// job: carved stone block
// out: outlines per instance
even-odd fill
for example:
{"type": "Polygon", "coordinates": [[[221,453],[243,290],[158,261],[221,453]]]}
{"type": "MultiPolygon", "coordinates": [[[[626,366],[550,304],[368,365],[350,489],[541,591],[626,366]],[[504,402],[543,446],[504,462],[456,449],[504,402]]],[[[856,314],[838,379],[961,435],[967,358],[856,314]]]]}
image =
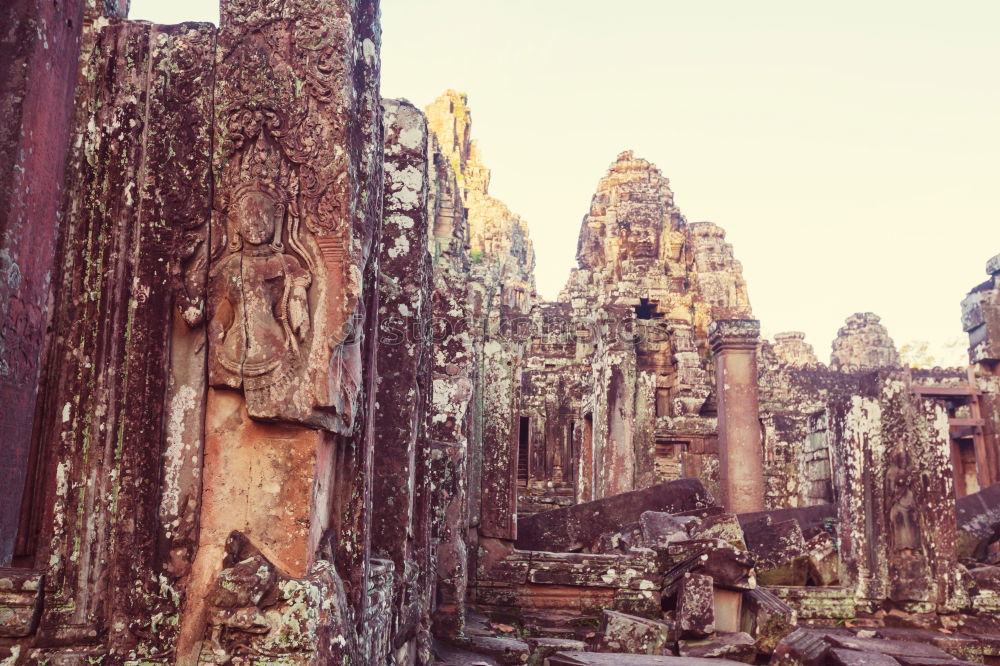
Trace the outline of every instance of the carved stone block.
{"type": "Polygon", "coordinates": [[[0,638],[16,638],[29,636],[35,631],[42,607],[44,577],[41,572],[21,569],[0,568],[0,638]]]}
{"type": "Polygon", "coordinates": [[[216,199],[214,207],[208,313],[210,384],[243,391],[252,418],[298,422],[349,435],[357,415],[362,366],[361,349],[364,327],[362,272],[369,256],[376,221],[365,202],[378,196],[360,177],[370,165],[362,162],[377,146],[371,140],[380,126],[374,80],[367,79],[367,89],[355,90],[357,72],[377,67],[377,45],[369,39],[361,43],[354,20],[366,20],[367,5],[345,13],[335,0],[290,3],[282,10],[267,0],[235,0],[223,3],[216,72],[216,199]]]}

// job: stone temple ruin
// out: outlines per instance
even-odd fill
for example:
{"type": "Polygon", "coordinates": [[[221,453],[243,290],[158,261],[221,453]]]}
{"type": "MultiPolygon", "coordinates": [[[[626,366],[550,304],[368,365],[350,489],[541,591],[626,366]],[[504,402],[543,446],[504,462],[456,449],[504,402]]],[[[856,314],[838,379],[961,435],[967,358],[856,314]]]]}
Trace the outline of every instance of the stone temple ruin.
{"type": "Polygon", "coordinates": [[[425,109],[380,97],[378,0],[223,0],[221,24],[156,25],[127,19],[127,0],[10,0],[0,13],[0,448],[0,665],[335,664],[376,666],[518,664],[565,666],[744,663],[918,666],[1000,662],[1000,256],[962,303],[962,325],[969,336],[969,367],[926,370],[906,367],[876,314],[849,316],[825,365],[799,332],[762,340],[739,264],[719,225],[686,220],[658,168],[630,152],[621,153],[600,181],[579,233],[578,262],[557,302],[541,302],[534,289],[535,258],[527,224],[489,193],[490,173],[476,147],[467,97],[449,91],[425,109]]]}

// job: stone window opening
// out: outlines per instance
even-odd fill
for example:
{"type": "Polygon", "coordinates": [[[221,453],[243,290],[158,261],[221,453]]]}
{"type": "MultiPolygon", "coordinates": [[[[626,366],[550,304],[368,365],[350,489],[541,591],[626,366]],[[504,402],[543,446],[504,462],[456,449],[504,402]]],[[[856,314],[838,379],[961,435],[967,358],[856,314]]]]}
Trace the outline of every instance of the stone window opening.
{"type": "Polygon", "coordinates": [[[527,417],[520,417],[519,424],[518,453],[517,479],[518,485],[523,487],[528,485],[530,470],[530,419],[527,417]]]}
{"type": "Polygon", "coordinates": [[[690,446],[690,442],[686,440],[665,440],[656,441],[655,449],[656,453],[654,462],[657,478],[660,482],[677,480],[686,477],[684,466],[684,454],[690,446]]]}
{"type": "Polygon", "coordinates": [[[658,311],[658,302],[643,298],[640,298],[640,304],[635,306],[634,307],[637,319],[642,320],[662,319],[664,317],[664,313],[658,311]]]}
{"type": "Polygon", "coordinates": [[[966,438],[957,438],[952,440],[953,452],[954,477],[956,486],[956,497],[961,498],[980,491],[979,476],[974,440],[971,436],[966,438]]]}
{"type": "Polygon", "coordinates": [[[671,416],[671,412],[670,401],[671,401],[670,388],[666,387],[657,387],[655,395],[655,413],[656,417],[667,417],[671,416]]]}

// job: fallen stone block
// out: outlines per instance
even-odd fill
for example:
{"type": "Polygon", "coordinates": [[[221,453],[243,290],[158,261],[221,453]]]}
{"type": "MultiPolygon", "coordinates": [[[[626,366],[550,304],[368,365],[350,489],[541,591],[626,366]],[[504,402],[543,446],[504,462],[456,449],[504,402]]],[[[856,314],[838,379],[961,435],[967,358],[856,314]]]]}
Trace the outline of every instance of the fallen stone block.
{"type": "Polygon", "coordinates": [[[475,636],[492,637],[496,633],[488,617],[479,613],[467,612],[464,628],[464,633],[468,636],[475,636]]]}
{"type": "MultiPolygon", "coordinates": [[[[701,521],[709,517],[726,513],[725,509],[721,506],[715,505],[671,513],[674,517],[680,520],[686,519],[691,520],[701,521]]],[[[689,526],[689,532],[692,530],[689,526]]]]}
{"type": "Polygon", "coordinates": [[[533,515],[518,521],[518,537],[516,543],[517,549],[554,552],[570,552],[590,547],[600,535],[619,531],[622,525],[639,522],[642,513],[649,511],[675,513],[713,506],[713,500],[698,479],[683,479],[677,481],[665,482],[640,490],[628,492],[597,500],[533,515]]]}
{"type": "Polygon", "coordinates": [[[828,663],[832,666],[899,666],[899,663],[892,657],[881,653],[861,652],[853,650],[841,649],[834,648],[829,651],[827,657],[828,663]]]}
{"type": "Polygon", "coordinates": [[[962,660],[921,657],[912,657],[903,655],[895,657],[896,661],[903,666],[980,666],[975,662],[971,662],[962,660]]]}
{"type": "Polygon", "coordinates": [[[757,580],[760,585],[801,586],[807,585],[811,564],[802,532],[798,522],[793,519],[770,525],[770,519],[766,519],[743,527],[748,548],[757,559],[757,580]]]}
{"type": "Polygon", "coordinates": [[[613,603],[604,607],[620,612],[637,616],[655,618],[660,617],[663,607],[661,593],[656,589],[633,589],[618,589],[614,591],[613,603]]]}
{"type": "Polygon", "coordinates": [[[627,553],[630,549],[645,544],[639,522],[624,526],[619,530],[600,535],[590,547],[590,552],[596,554],[620,554],[627,553]]]}
{"type": "Polygon", "coordinates": [[[890,627],[880,627],[875,630],[875,637],[882,639],[896,641],[909,641],[928,644],[943,650],[955,658],[969,661],[982,663],[984,652],[983,642],[971,636],[958,633],[943,633],[938,630],[890,627]]]}
{"type": "Polygon", "coordinates": [[[603,646],[612,651],[639,654],[656,655],[673,654],[669,646],[675,642],[675,630],[665,623],[613,611],[605,610],[602,615],[601,630],[603,637],[603,646]]]}
{"type": "Polygon", "coordinates": [[[828,525],[837,521],[837,506],[833,504],[819,504],[808,507],[800,507],[739,514],[738,518],[744,530],[749,526],[762,520],[769,520],[773,524],[793,519],[798,522],[804,534],[812,535],[816,531],[826,529],[828,525]]]}
{"type": "Polygon", "coordinates": [[[742,663],[726,659],[707,659],[688,657],[681,657],[638,655],[623,653],[558,652],[549,657],[547,661],[547,666],[722,666],[742,663]]]}
{"type": "Polygon", "coordinates": [[[988,546],[1000,536],[1000,482],[979,491],[956,500],[956,514],[958,530],[958,554],[960,558],[986,559],[988,546]]]}
{"type": "Polygon", "coordinates": [[[439,641],[434,641],[433,646],[433,651],[436,666],[500,666],[497,661],[487,656],[473,653],[439,641]]]}
{"type": "Polygon", "coordinates": [[[656,549],[658,564],[664,575],[663,583],[666,589],[678,582],[684,575],[703,563],[702,556],[706,555],[709,551],[718,548],[718,543],[714,540],[689,540],[673,544],[665,549],[656,549]]]}
{"type": "Polygon", "coordinates": [[[758,588],[745,593],[743,599],[743,617],[742,628],[754,637],[758,651],[767,654],[773,653],[779,642],[796,629],[798,617],[795,611],[786,603],[764,588],[758,588]]]}
{"type": "Polygon", "coordinates": [[[679,642],[679,654],[683,657],[712,658],[725,658],[744,663],[750,664],[754,663],[758,652],[753,637],[746,633],[726,633],[720,632],[706,639],[696,640],[683,640],[679,642]]]}
{"type": "Polygon", "coordinates": [[[808,582],[817,586],[833,586],[839,584],[841,563],[836,543],[832,535],[827,532],[819,532],[806,541],[806,549],[810,562],[808,577],[808,582]]]}
{"type": "Polygon", "coordinates": [[[684,541],[690,538],[685,523],[669,514],[664,512],[646,511],[640,517],[639,523],[644,546],[651,548],[665,548],[676,542],[684,541]]]}
{"type": "Polygon", "coordinates": [[[981,647],[985,661],[995,661],[1000,663],[1000,632],[994,632],[990,634],[979,634],[969,632],[962,634],[978,641],[981,647]]]}
{"type": "Polygon", "coordinates": [[[821,632],[799,628],[789,634],[779,641],[773,652],[770,664],[774,666],[824,666],[827,662],[826,656],[830,650],[830,645],[824,640],[824,636],[821,632]]]}
{"type": "Polygon", "coordinates": [[[706,637],[715,632],[714,601],[714,588],[712,578],[706,575],[687,573],[680,584],[677,596],[676,609],[676,624],[678,638],[697,638],[706,637]]]}
{"type": "Polygon", "coordinates": [[[783,601],[796,611],[798,620],[848,620],[856,617],[858,613],[858,600],[851,589],[840,587],[788,587],[777,586],[766,588],[772,593],[783,601]]]}
{"type": "Polygon", "coordinates": [[[753,589],[757,585],[754,573],[754,557],[745,551],[739,551],[730,544],[717,539],[686,541],[671,545],[666,551],[660,549],[656,552],[660,568],[664,571],[663,584],[665,593],[672,595],[676,586],[684,575],[690,572],[712,576],[717,585],[739,589],[753,589]]]}
{"type": "Polygon", "coordinates": [[[941,625],[940,617],[936,612],[910,612],[897,608],[891,608],[882,619],[886,627],[891,627],[911,629],[935,629],[941,625]]]}
{"type": "Polygon", "coordinates": [[[955,659],[946,652],[932,645],[906,640],[889,640],[874,638],[862,638],[828,633],[823,636],[823,640],[832,647],[850,649],[866,652],[880,652],[898,659],[902,657],[913,657],[951,660],[955,659]]]}
{"type": "Polygon", "coordinates": [[[547,657],[556,652],[565,651],[584,651],[588,648],[583,641],[566,639],[539,637],[525,639],[530,651],[528,666],[543,666],[547,657]]]}
{"type": "Polygon", "coordinates": [[[534,553],[528,571],[527,583],[570,586],[651,589],[659,586],[660,578],[655,569],[655,564],[652,558],[647,560],[640,557],[628,557],[620,555],[609,555],[574,553],[534,553]],[[653,580],[653,582],[640,586],[642,580],[653,580]]]}
{"type": "Polygon", "coordinates": [[[743,590],[751,590],[757,587],[754,556],[744,550],[739,550],[727,542],[720,542],[719,547],[708,549],[701,557],[701,562],[692,570],[712,577],[715,585],[743,590]]]}
{"type": "Polygon", "coordinates": [[[995,592],[1000,592],[1000,567],[994,566],[979,567],[968,569],[969,576],[974,582],[977,588],[981,590],[987,590],[995,592]]]}
{"type": "Polygon", "coordinates": [[[491,657],[503,666],[515,666],[527,663],[529,658],[529,648],[526,642],[514,638],[474,636],[469,639],[467,647],[471,651],[491,657]]]}
{"type": "Polygon", "coordinates": [[[713,538],[722,540],[730,544],[738,550],[743,551],[747,549],[743,530],[736,515],[728,513],[721,513],[706,517],[699,525],[692,530],[692,538],[705,539],[713,538]]]}

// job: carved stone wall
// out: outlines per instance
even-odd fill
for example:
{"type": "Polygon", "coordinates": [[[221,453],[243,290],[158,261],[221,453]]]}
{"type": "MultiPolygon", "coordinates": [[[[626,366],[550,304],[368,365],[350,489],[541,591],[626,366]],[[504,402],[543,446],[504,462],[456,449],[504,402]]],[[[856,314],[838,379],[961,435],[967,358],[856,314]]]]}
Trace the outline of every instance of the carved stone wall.
{"type": "Polygon", "coordinates": [[[947,415],[941,405],[913,397],[905,375],[887,373],[870,376],[857,394],[832,407],[830,428],[834,436],[838,516],[844,566],[858,599],[878,603],[885,598],[906,612],[952,612],[968,604],[968,591],[962,586],[956,563],[955,522],[940,519],[955,513],[955,499],[951,476],[947,415]]]}
{"type": "MultiPolygon", "coordinates": [[[[341,15],[335,3],[293,3],[280,13],[268,3],[224,2],[217,61],[216,118],[216,189],[208,321],[210,342],[209,383],[243,391],[251,417],[301,422],[347,435],[353,431],[361,379],[361,348],[364,307],[362,275],[371,247],[373,232],[370,183],[359,181],[369,155],[359,153],[379,103],[367,89],[355,90],[357,69],[377,68],[377,28],[369,27],[363,6],[341,15]]],[[[377,76],[369,85],[377,92],[377,76]]]]}
{"type": "Polygon", "coordinates": [[[210,206],[208,177],[213,36],[211,27],[191,24],[166,28],[117,20],[90,36],[77,99],[73,147],[69,163],[52,328],[57,333],[47,355],[39,432],[38,466],[22,523],[27,566],[41,567],[46,573],[46,601],[35,643],[35,659],[59,654],[54,645],[88,646],[119,659],[136,651],[156,654],[168,649],[174,626],[154,626],[177,613],[175,582],[184,573],[191,546],[192,508],[196,515],[198,490],[183,488],[179,476],[167,473],[168,488],[161,503],[162,454],[176,464],[182,455],[198,458],[200,446],[196,439],[185,452],[169,451],[170,425],[164,417],[169,382],[167,374],[179,262],[197,250],[186,234],[207,222],[210,206]],[[171,519],[160,522],[163,504],[171,519]]]}
{"type": "Polygon", "coordinates": [[[571,305],[565,303],[543,303],[536,306],[531,313],[530,345],[526,352],[525,368],[522,376],[520,418],[526,420],[527,441],[520,441],[523,432],[519,430],[518,453],[518,515],[523,516],[574,503],[576,471],[579,463],[579,431],[584,426],[581,418],[584,370],[581,362],[576,356],[576,340],[588,335],[590,330],[573,330],[571,305]]]}
{"type": "MultiPolygon", "coordinates": [[[[468,98],[450,90],[422,113],[406,101],[380,100],[378,0],[225,0],[220,28],[202,24],[160,26],[123,20],[127,1],[42,5],[17,0],[0,11],[12,27],[0,45],[0,145],[15,158],[0,170],[0,441],[5,448],[0,493],[0,566],[0,661],[3,665],[276,663],[416,666],[477,656],[452,653],[448,642],[519,663],[575,660],[552,650],[677,649],[683,658],[711,653],[760,662],[772,651],[794,653],[797,639],[782,640],[802,617],[826,624],[859,616],[881,633],[893,622],[950,628],[921,639],[975,659],[1000,656],[995,640],[957,636],[954,629],[997,634],[1000,576],[985,561],[996,532],[988,487],[963,509],[961,534],[953,523],[956,440],[976,438],[977,454],[995,473],[998,390],[993,339],[997,260],[966,301],[963,319],[976,369],[883,370],[899,360],[877,316],[852,316],[835,345],[835,367],[822,367],[800,333],[759,345],[740,265],[720,226],[685,220],[662,173],[647,161],[623,152],[600,181],[581,231],[577,265],[557,303],[537,303],[529,226],[489,192],[490,174],[473,139],[468,98]],[[719,420],[727,436],[763,459],[765,512],[729,515],[710,497],[752,460],[720,466],[719,420]],[[718,334],[721,319],[731,330],[747,363],[728,363],[718,334]],[[738,431],[727,428],[736,371],[745,399],[738,431]]],[[[854,640],[843,626],[821,640],[854,640]]]]}
{"type": "MultiPolygon", "coordinates": [[[[156,659],[173,651],[182,606],[203,591],[212,614],[205,637],[214,643],[203,655],[231,649],[233,637],[261,633],[240,606],[211,596],[211,580],[191,583],[197,541],[220,529],[219,512],[205,514],[205,497],[218,504],[235,482],[255,495],[256,518],[282,529],[266,507],[271,494],[307,519],[284,531],[281,544],[258,532],[258,544],[281,575],[308,573],[337,582],[336,572],[310,569],[317,557],[335,558],[331,544],[347,544],[335,531],[361,539],[360,562],[349,571],[358,581],[344,590],[362,616],[378,599],[366,593],[370,495],[371,467],[370,412],[374,367],[361,348],[374,352],[372,308],[377,261],[371,250],[381,215],[381,109],[378,94],[378,31],[376,3],[289,4],[279,18],[274,3],[225,5],[219,48],[214,27],[191,24],[167,27],[99,18],[102,12],[127,12],[127,3],[109,3],[108,8],[67,6],[70,15],[26,14],[28,2],[11,8],[11,24],[41,35],[53,24],[62,32],[47,33],[63,58],[24,100],[4,94],[19,107],[14,123],[46,94],[49,111],[36,117],[50,123],[48,165],[25,163],[25,169],[46,184],[35,189],[48,205],[61,199],[53,190],[73,132],[54,291],[53,336],[44,370],[34,462],[18,461],[18,473],[29,470],[18,561],[45,571],[46,592],[31,659],[63,658],[156,659]],[[240,473],[232,437],[241,433],[274,452],[240,473]],[[350,438],[335,445],[294,423],[321,425],[350,438]],[[75,111],[65,98],[77,81],[77,38],[84,44],[75,111]],[[203,454],[205,428],[224,444],[203,454]],[[300,451],[299,467],[330,470],[329,476],[303,475],[294,467],[300,451]],[[243,411],[243,430],[217,418],[243,411]],[[246,412],[291,423],[259,424],[246,412]],[[284,382],[295,371],[301,373],[294,389],[284,382]],[[296,448],[303,435],[312,442],[305,452],[296,448]],[[283,473],[303,482],[280,483],[283,473]]],[[[282,619],[273,617],[255,648],[307,655],[322,643],[280,639],[282,619]]],[[[20,286],[44,285],[45,238],[58,227],[38,219],[37,270],[23,261],[4,268],[29,277],[20,286]]],[[[230,571],[248,551],[236,549],[212,565],[230,571]]],[[[364,653],[363,641],[354,639],[346,650],[364,653]]],[[[18,234],[34,224],[17,217],[18,234]]],[[[352,623],[349,606],[336,622],[352,623]]]]}

